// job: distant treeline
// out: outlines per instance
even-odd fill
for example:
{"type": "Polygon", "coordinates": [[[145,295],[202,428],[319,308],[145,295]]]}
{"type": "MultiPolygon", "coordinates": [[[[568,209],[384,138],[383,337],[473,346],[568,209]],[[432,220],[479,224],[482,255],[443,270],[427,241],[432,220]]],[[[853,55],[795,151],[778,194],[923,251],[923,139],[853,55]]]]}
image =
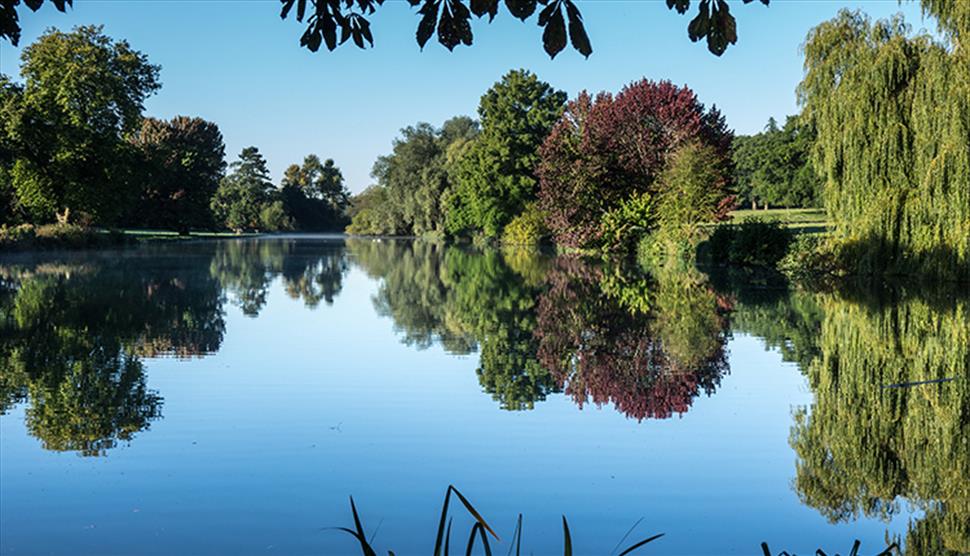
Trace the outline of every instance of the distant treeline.
{"type": "Polygon", "coordinates": [[[255,147],[245,148],[226,176],[225,147],[217,124],[198,118],[179,116],[167,121],[143,117],[145,99],[160,89],[159,68],[124,41],[115,41],[103,34],[100,27],[78,27],[69,33],[50,30],[22,51],[21,85],[0,74],[0,225],[67,223],[113,227],[163,228],[181,231],[223,229],[241,231],[274,230],[342,230],[348,195],[340,172],[331,159],[323,162],[314,154],[288,169],[279,188],[270,181],[265,162],[255,147]]]}

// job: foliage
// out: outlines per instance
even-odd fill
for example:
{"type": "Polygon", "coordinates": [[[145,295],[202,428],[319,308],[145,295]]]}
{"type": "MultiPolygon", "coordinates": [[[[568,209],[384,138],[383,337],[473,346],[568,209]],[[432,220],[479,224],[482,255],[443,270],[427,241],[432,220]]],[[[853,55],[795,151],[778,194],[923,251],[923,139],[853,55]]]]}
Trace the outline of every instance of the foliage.
{"type": "MultiPolygon", "coordinates": [[[[306,29],[300,40],[301,45],[315,52],[323,43],[330,51],[351,39],[360,48],[374,44],[369,21],[365,16],[372,14],[384,4],[384,0],[282,0],[281,17],[285,19],[295,6],[297,21],[302,22],[306,19],[306,29]]],[[[440,44],[451,50],[460,44],[471,45],[473,41],[471,17],[481,18],[487,14],[491,23],[499,10],[500,0],[408,0],[412,7],[420,6],[417,12],[421,17],[416,34],[417,43],[423,48],[431,37],[436,34],[440,44]]],[[[566,47],[567,37],[575,50],[587,58],[593,51],[586,31],[582,15],[573,0],[505,0],[504,4],[513,16],[524,21],[528,19],[541,7],[537,19],[538,25],[544,29],[542,39],[544,50],[553,58],[566,47]]],[[[737,42],[736,20],[730,12],[728,0],[703,0],[698,3],[697,15],[688,24],[688,36],[694,43],[706,38],[708,50],[719,57],[730,44],[737,42]]],[[[666,5],[681,15],[690,9],[691,0],[667,0],[666,5]]],[[[770,0],[760,0],[765,6],[770,0]]]]}
{"type": "Polygon", "coordinates": [[[282,200],[276,200],[263,204],[260,209],[259,218],[260,228],[265,230],[280,231],[288,231],[294,229],[294,224],[292,219],[287,213],[282,200]]]}
{"type": "Polygon", "coordinates": [[[597,405],[613,402],[617,410],[634,419],[663,418],[687,411],[699,392],[712,393],[728,369],[724,345],[726,341],[726,320],[719,314],[720,306],[714,292],[696,283],[684,288],[677,281],[664,282],[678,273],[658,275],[662,285],[654,292],[641,281],[632,283],[638,295],[649,298],[636,303],[625,291],[624,283],[609,280],[614,272],[587,265],[577,258],[561,257],[548,278],[549,286],[539,300],[536,336],[539,341],[538,358],[579,406],[591,401],[597,405]],[[604,296],[601,284],[609,286],[604,296]]]}
{"type": "Polygon", "coordinates": [[[966,441],[970,432],[970,383],[966,379],[970,370],[970,324],[966,292],[934,298],[918,297],[897,288],[871,291],[843,288],[844,294],[824,294],[817,297],[824,316],[818,338],[819,356],[803,369],[816,398],[811,408],[796,411],[790,442],[798,457],[794,484],[802,500],[833,522],[849,521],[861,514],[886,519],[896,514],[903,499],[925,512],[911,524],[905,544],[907,554],[966,554],[970,549],[970,489],[965,477],[970,476],[970,448],[966,441]]]}
{"type": "Polygon", "coordinates": [[[286,213],[292,221],[292,227],[305,231],[323,231],[338,230],[347,224],[344,214],[350,203],[350,196],[344,184],[344,180],[341,172],[332,159],[322,162],[316,154],[307,155],[301,165],[293,164],[286,169],[281,184],[281,196],[286,213]]]}
{"type": "Polygon", "coordinates": [[[759,204],[764,206],[807,207],[818,206],[822,181],[816,174],[810,160],[810,153],[816,137],[815,130],[796,116],[789,116],[783,128],[779,128],[772,117],[762,133],[750,136],[739,136],[734,139],[732,154],[735,170],[735,190],[741,204],[748,204],[754,209],[759,204]]]}
{"type": "MultiPolygon", "coordinates": [[[[20,3],[21,0],[0,0],[0,39],[8,39],[13,46],[18,46],[21,33],[19,18],[16,8],[20,3]]],[[[73,0],[50,0],[50,3],[54,5],[56,9],[63,13],[67,6],[73,6],[73,0]]],[[[43,5],[44,0],[25,0],[24,3],[28,8],[35,12],[43,5]]]]}
{"type": "Polygon", "coordinates": [[[219,290],[203,267],[177,267],[138,257],[101,259],[83,264],[31,263],[26,267],[2,266],[0,272],[12,295],[0,297],[0,366],[4,391],[0,404],[0,414],[19,401],[28,401],[25,418],[28,431],[42,441],[45,449],[76,452],[87,456],[101,455],[120,442],[127,442],[161,416],[162,398],[147,386],[142,359],[167,353],[187,357],[217,350],[224,332],[219,290]]]}
{"type": "Polygon", "coordinates": [[[404,226],[402,221],[394,220],[399,214],[388,200],[387,188],[377,185],[369,187],[359,194],[350,199],[350,208],[351,222],[346,229],[347,233],[357,235],[397,235],[404,226]]]}
{"type": "Polygon", "coordinates": [[[738,224],[724,224],[717,226],[699,252],[699,258],[709,263],[774,268],[784,257],[789,256],[789,247],[793,241],[792,232],[775,222],[750,219],[738,224]]]}
{"type": "MultiPolygon", "coordinates": [[[[276,230],[281,228],[265,227],[271,224],[279,224],[279,221],[267,222],[262,219],[264,209],[269,209],[276,199],[277,192],[270,180],[265,160],[256,147],[247,147],[242,150],[237,160],[230,165],[231,173],[223,178],[211,202],[211,208],[217,222],[232,230],[239,231],[248,231],[264,229],[276,230]]],[[[278,214],[275,209],[269,211],[269,215],[274,216],[278,214]]]]}
{"type": "Polygon", "coordinates": [[[888,273],[922,274],[944,278],[970,280],[970,68],[970,51],[959,37],[968,35],[966,8],[952,8],[941,2],[925,1],[922,6],[932,14],[941,14],[947,43],[936,42],[930,35],[909,36],[909,28],[900,17],[874,22],[859,12],[842,11],[836,18],[813,28],[804,47],[806,74],[798,89],[806,120],[819,131],[814,152],[815,165],[824,175],[823,202],[835,225],[834,237],[842,246],[850,271],[863,274],[888,273]]]}
{"type": "Polygon", "coordinates": [[[726,186],[727,177],[722,172],[723,160],[719,159],[719,154],[713,147],[696,143],[691,143],[678,148],[672,155],[660,179],[660,192],[657,213],[657,234],[670,244],[690,247],[691,252],[699,239],[701,225],[724,219],[734,200],[727,195],[726,186]]]}
{"type": "Polygon", "coordinates": [[[732,136],[719,112],[714,108],[706,110],[690,89],[676,86],[671,83],[643,80],[629,85],[616,95],[601,93],[594,98],[585,92],[569,103],[565,113],[547,138],[540,152],[540,201],[557,244],[571,248],[596,247],[602,240],[601,218],[629,198],[647,192],[655,195],[661,188],[658,179],[666,169],[670,154],[686,144],[697,142],[712,148],[717,157],[712,163],[727,181],[730,174],[729,148],[732,136]]]}
{"type": "Polygon", "coordinates": [[[553,88],[527,70],[514,70],[507,73],[482,96],[478,109],[482,130],[480,135],[458,156],[451,173],[454,189],[447,215],[447,228],[452,233],[479,232],[490,238],[498,237],[507,223],[525,209],[525,205],[535,200],[538,183],[535,174],[539,148],[552,127],[561,115],[566,94],[553,88]]]}
{"type": "Polygon", "coordinates": [[[604,245],[610,250],[622,250],[630,245],[631,240],[646,235],[654,226],[657,219],[656,201],[653,194],[645,191],[634,195],[619,202],[618,206],[604,213],[601,218],[599,234],[604,245]]]}
{"type": "Polygon", "coordinates": [[[548,230],[545,225],[545,216],[539,208],[536,203],[529,203],[518,216],[514,217],[504,229],[501,240],[503,245],[528,246],[536,246],[548,238],[548,230]]]}
{"type": "Polygon", "coordinates": [[[128,238],[119,233],[111,232],[102,232],[73,224],[52,224],[37,226],[30,224],[22,224],[12,227],[0,226],[0,251],[14,251],[60,249],[76,249],[117,246],[129,242],[128,238]]]}
{"type": "Polygon", "coordinates": [[[7,144],[12,145],[17,157],[9,173],[20,203],[37,222],[50,222],[56,215],[65,222],[73,212],[93,221],[104,224],[113,224],[138,195],[133,173],[137,158],[132,145],[123,139],[140,125],[144,99],[159,88],[158,67],[148,63],[145,55],[132,49],[126,41],[114,41],[103,34],[99,26],[76,27],[70,34],[51,29],[23,50],[21,71],[25,84],[14,109],[4,108],[10,120],[6,122],[7,144]]]}
{"type": "Polygon", "coordinates": [[[128,218],[128,224],[155,228],[174,229],[185,232],[191,229],[211,229],[213,223],[209,204],[217,189],[225,167],[223,137],[216,124],[197,118],[176,116],[170,122],[146,117],[133,141],[142,153],[144,165],[141,175],[143,186],[142,196],[137,208],[128,218]]]}
{"type": "Polygon", "coordinates": [[[478,124],[468,117],[457,117],[446,121],[440,129],[424,122],[402,129],[400,138],[394,141],[392,154],[379,157],[372,172],[383,192],[378,198],[373,192],[370,201],[380,199],[380,209],[368,208],[368,214],[357,214],[351,227],[352,233],[365,234],[419,235],[430,234],[440,235],[444,233],[446,204],[452,189],[446,166],[449,149],[468,141],[478,133],[478,124]]]}

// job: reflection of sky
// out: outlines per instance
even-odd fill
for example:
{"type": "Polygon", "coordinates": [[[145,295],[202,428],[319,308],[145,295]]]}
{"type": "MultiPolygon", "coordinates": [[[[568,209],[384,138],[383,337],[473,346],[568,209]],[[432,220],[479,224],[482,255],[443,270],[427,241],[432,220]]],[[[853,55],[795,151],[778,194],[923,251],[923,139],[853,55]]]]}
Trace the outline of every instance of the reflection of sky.
{"type": "MultiPolygon", "coordinates": [[[[712,398],[698,397],[689,413],[668,420],[636,422],[607,407],[578,409],[566,396],[554,395],[528,412],[504,412],[479,386],[475,372],[478,356],[453,357],[436,346],[422,352],[400,344],[390,319],[375,316],[370,299],[377,285],[354,267],[334,303],[311,311],[286,296],[278,278],[258,318],[249,318],[228,304],[226,337],[217,355],[190,361],[163,359],[147,361],[148,383],[164,397],[163,418],[103,459],[43,451],[38,440],[25,434],[22,407],[0,418],[0,536],[4,553],[47,552],[70,546],[75,553],[217,553],[352,554],[353,538],[321,527],[352,524],[347,496],[353,493],[370,532],[380,524],[376,545],[400,554],[430,553],[444,490],[450,481],[468,495],[505,540],[510,538],[517,512],[525,513],[524,548],[542,555],[561,551],[560,513],[568,516],[578,554],[608,552],[638,517],[645,520],[626,544],[657,532],[667,533],[647,554],[754,554],[764,539],[777,551],[847,551],[856,537],[865,548],[881,548],[886,526],[871,520],[832,528],[815,510],[800,505],[791,486],[796,458],[788,443],[792,407],[811,403],[809,388],[796,367],[765,351],[757,339],[738,334],[729,344],[731,371],[712,398]]],[[[906,519],[899,519],[891,529],[904,533],[906,519]]]]}

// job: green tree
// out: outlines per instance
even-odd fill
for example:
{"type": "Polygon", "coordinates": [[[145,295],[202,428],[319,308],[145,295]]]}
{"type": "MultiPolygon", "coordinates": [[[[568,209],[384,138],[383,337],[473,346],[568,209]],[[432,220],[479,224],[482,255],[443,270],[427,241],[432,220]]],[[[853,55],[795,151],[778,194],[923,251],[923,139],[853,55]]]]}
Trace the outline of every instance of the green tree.
{"type": "Polygon", "coordinates": [[[346,223],[344,214],[350,202],[350,196],[345,186],[342,174],[331,158],[322,163],[317,155],[311,154],[306,157],[301,165],[293,164],[286,169],[281,184],[281,191],[284,207],[293,220],[296,227],[302,230],[336,230],[346,223]]]}
{"type": "Polygon", "coordinates": [[[271,208],[278,194],[270,179],[265,160],[256,147],[247,147],[242,150],[237,161],[231,163],[231,173],[222,179],[211,203],[212,211],[218,222],[230,229],[238,231],[246,231],[264,229],[278,229],[271,226],[280,223],[271,219],[278,216],[283,207],[271,208]],[[271,221],[264,221],[264,209],[271,221]]]}
{"type": "Polygon", "coordinates": [[[724,203],[726,196],[726,180],[721,170],[719,153],[712,147],[698,143],[690,143],[680,148],[672,154],[667,166],[660,178],[661,183],[657,211],[658,228],[656,233],[666,241],[669,249],[680,250],[688,247],[692,251],[699,240],[700,226],[705,223],[714,222],[725,217],[729,205],[724,203]]]}
{"type": "Polygon", "coordinates": [[[842,11],[836,18],[812,29],[804,46],[806,75],[798,89],[805,119],[819,132],[813,153],[817,169],[824,175],[823,203],[834,226],[833,236],[849,271],[865,274],[885,273],[918,274],[970,281],[970,49],[965,42],[970,34],[970,8],[966,2],[923,1],[924,10],[937,17],[944,34],[940,41],[924,33],[914,37],[901,17],[875,22],[860,12],[842,11]]]}
{"type": "Polygon", "coordinates": [[[490,238],[498,237],[505,225],[524,210],[527,204],[536,200],[538,181],[535,172],[539,160],[538,149],[560,117],[567,98],[566,93],[556,90],[527,70],[514,70],[507,73],[482,96],[478,110],[483,131],[455,162],[452,174],[455,187],[448,212],[448,229],[453,233],[470,231],[481,233],[490,238]]]}
{"type": "MultiPolygon", "coordinates": [[[[385,230],[392,227],[394,234],[443,235],[445,228],[445,200],[450,198],[452,188],[448,177],[446,165],[449,149],[453,144],[465,142],[478,133],[478,123],[467,117],[457,117],[446,121],[440,129],[426,123],[422,123],[402,129],[400,138],[394,141],[392,153],[381,157],[375,162],[372,174],[378,181],[378,186],[384,189],[383,215],[387,217],[389,223],[380,227],[385,230]]],[[[361,226],[353,226],[357,233],[380,233],[375,230],[363,230],[361,226]]],[[[358,224],[362,224],[365,217],[358,219],[358,224]]]]}
{"type": "Polygon", "coordinates": [[[759,203],[766,208],[770,206],[801,207],[817,207],[822,181],[816,174],[810,160],[810,153],[815,141],[815,131],[797,116],[789,116],[783,128],[779,128],[776,121],[772,117],[762,133],[751,136],[737,136],[732,146],[732,156],[734,164],[735,190],[740,203],[756,208],[759,203]]]}
{"type": "Polygon", "coordinates": [[[21,100],[6,127],[17,156],[10,174],[20,202],[36,221],[50,221],[57,215],[60,220],[67,220],[73,210],[98,223],[112,224],[140,193],[133,174],[137,163],[135,148],[124,138],[136,131],[141,122],[144,100],[161,86],[158,80],[159,67],[149,64],[146,55],[132,49],[126,41],[115,41],[103,34],[101,27],[85,26],[66,33],[51,29],[23,51],[21,71],[25,83],[21,100]]]}
{"type": "Polygon", "coordinates": [[[142,172],[144,187],[138,209],[128,221],[133,225],[173,229],[185,232],[192,228],[210,229],[213,223],[210,206],[225,168],[225,151],[222,135],[216,124],[197,118],[178,116],[169,121],[147,118],[133,141],[140,149],[145,159],[145,167],[142,172]]]}

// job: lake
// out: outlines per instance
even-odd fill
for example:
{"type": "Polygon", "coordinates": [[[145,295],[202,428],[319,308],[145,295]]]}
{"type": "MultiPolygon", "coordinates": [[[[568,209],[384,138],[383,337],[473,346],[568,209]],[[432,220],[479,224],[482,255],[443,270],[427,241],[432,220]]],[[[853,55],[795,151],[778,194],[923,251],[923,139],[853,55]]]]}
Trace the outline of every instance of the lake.
{"type": "MultiPolygon", "coordinates": [[[[4,256],[0,268],[0,554],[360,554],[356,539],[332,527],[352,527],[351,494],[378,553],[431,554],[446,488],[455,484],[502,538],[491,545],[497,554],[507,553],[519,513],[523,515],[522,550],[528,554],[563,554],[562,515],[567,516],[576,554],[610,554],[628,532],[622,547],[657,533],[665,534],[635,554],[703,555],[760,554],[763,541],[776,553],[849,552],[856,538],[867,556],[897,540],[909,555],[970,553],[970,302],[966,290],[836,284],[808,292],[772,276],[680,269],[642,270],[614,262],[593,262],[520,250],[486,251],[422,242],[320,236],[158,243],[120,251],[4,256]]],[[[453,553],[464,549],[473,520],[453,497],[453,553]]]]}

